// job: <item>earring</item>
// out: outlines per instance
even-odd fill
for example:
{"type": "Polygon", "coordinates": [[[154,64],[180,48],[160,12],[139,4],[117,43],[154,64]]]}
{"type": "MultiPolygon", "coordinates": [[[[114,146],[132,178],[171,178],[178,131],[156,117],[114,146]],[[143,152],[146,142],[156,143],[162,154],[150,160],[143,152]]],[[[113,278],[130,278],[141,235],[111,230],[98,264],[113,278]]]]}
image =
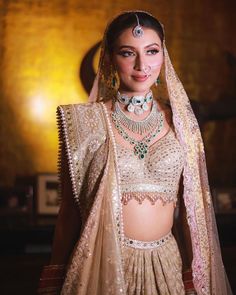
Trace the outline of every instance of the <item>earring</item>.
{"type": "Polygon", "coordinates": [[[158,86],[161,82],[160,83],[160,78],[158,77],[155,82],[155,85],[158,86]]]}
{"type": "Polygon", "coordinates": [[[117,82],[115,74],[112,79],[112,85],[114,89],[115,87],[117,82]]]}

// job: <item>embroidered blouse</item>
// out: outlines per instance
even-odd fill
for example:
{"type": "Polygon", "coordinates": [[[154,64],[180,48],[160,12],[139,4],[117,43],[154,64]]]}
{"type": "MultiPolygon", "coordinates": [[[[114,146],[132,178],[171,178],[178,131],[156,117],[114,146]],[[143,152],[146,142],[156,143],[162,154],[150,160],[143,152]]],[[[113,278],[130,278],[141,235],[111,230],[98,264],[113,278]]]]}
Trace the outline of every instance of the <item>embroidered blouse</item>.
{"type": "Polygon", "coordinates": [[[127,204],[130,199],[134,198],[141,204],[145,198],[150,200],[153,205],[157,199],[161,199],[164,204],[168,202],[176,202],[179,184],[180,176],[183,169],[184,159],[183,151],[177,139],[176,139],[174,131],[170,128],[168,132],[159,140],[150,146],[149,150],[145,158],[141,160],[136,156],[134,154],[133,150],[127,148],[117,143],[117,150],[118,164],[120,175],[122,198],[122,204],[127,204]]]}

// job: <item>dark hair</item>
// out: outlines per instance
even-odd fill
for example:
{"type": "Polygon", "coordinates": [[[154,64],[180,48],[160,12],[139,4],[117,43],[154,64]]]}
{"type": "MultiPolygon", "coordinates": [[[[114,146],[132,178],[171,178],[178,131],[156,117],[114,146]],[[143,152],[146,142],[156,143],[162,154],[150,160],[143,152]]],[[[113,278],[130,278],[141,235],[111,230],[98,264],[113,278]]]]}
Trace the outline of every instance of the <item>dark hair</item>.
{"type": "Polygon", "coordinates": [[[108,49],[109,52],[111,53],[113,49],[115,41],[124,30],[133,27],[137,24],[137,19],[135,15],[135,14],[138,16],[140,25],[154,30],[158,35],[161,40],[162,44],[163,43],[164,37],[164,32],[162,26],[156,18],[155,18],[148,13],[136,11],[138,12],[127,12],[123,14],[120,15],[111,22],[107,30],[106,37],[106,45],[108,49]]]}

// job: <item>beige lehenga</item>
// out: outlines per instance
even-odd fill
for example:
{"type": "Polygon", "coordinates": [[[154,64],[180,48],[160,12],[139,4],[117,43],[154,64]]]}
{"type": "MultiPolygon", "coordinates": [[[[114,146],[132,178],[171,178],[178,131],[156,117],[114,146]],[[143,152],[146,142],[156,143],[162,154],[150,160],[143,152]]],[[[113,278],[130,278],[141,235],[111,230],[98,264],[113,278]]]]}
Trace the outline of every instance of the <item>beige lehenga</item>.
{"type": "Polygon", "coordinates": [[[156,241],[145,243],[138,241],[128,239],[127,243],[124,247],[123,251],[124,263],[124,272],[126,287],[126,295],[157,295],[170,294],[183,295],[185,294],[182,277],[182,263],[176,241],[171,232],[161,239],[156,241]],[[128,244],[132,243],[132,246],[128,244]]]}

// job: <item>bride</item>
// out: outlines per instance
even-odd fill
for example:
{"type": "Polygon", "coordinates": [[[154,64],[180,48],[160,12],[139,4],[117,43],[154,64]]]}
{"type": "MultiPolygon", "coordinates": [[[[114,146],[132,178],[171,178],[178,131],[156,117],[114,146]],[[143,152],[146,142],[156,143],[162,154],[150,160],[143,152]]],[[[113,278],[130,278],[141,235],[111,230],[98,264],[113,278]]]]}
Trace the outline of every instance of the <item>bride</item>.
{"type": "Polygon", "coordinates": [[[163,27],[158,20],[148,13],[140,11],[132,11],[119,14],[108,26],[104,35],[98,72],[89,99],[89,103],[59,106],[58,111],[60,146],[59,160],[62,201],[56,228],[50,266],[45,266],[41,279],[39,293],[46,294],[84,294],[168,295],[196,294],[203,295],[232,295],[223,266],[207,177],[203,144],[198,125],[183,87],[171,64],[165,44],[163,27]]]}

